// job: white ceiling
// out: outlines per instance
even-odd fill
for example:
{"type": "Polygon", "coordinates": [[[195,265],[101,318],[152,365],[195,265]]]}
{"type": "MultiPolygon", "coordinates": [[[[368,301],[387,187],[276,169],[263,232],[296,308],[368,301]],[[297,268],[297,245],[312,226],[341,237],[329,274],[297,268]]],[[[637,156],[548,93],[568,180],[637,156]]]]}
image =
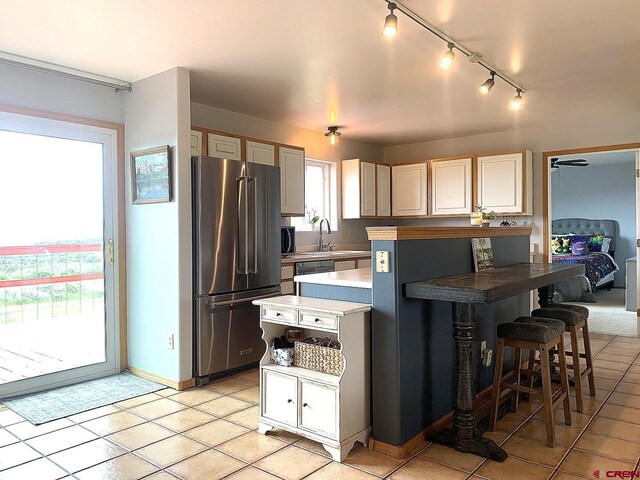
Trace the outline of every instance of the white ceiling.
{"type": "Polygon", "coordinates": [[[408,7],[519,82],[528,90],[523,111],[514,112],[507,107],[516,92],[499,79],[489,96],[480,96],[478,86],[489,76],[482,67],[468,63],[458,51],[455,64],[448,72],[437,67],[439,59],[446,44],[398,12],[400,34],[392,41],[380,34],[387,8],[385,0],[90,0],[0,0],[0,50],[133,82],[179,65],[192,71],[192,101],[322,132],[330,124],[344,125],[343,137],[385,145],[401,144],[509,130],[552,123],[636,113],[640,107],[640,26],[640,2],[632,0],[509,0],[404,0],[408,7]]]}

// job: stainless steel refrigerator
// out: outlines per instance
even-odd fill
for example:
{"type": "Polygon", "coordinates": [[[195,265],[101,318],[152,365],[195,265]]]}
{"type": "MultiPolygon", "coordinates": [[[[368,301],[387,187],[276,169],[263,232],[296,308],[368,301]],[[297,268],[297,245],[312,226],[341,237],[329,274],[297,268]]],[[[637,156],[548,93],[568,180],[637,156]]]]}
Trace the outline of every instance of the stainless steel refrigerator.
{"type": "Polygon", "coordinates": [[[259,325],[259,308],[250,303],[255,299],[278,295],[280,290],[280,171],[278,167],[210,157],[192,157],[193,222],[194,232],[194,330],[195,334],[194,363],[194,374],[199,384],[207,383],[209,376],[246,366],[260,360],[266,348],[259,325]]]}

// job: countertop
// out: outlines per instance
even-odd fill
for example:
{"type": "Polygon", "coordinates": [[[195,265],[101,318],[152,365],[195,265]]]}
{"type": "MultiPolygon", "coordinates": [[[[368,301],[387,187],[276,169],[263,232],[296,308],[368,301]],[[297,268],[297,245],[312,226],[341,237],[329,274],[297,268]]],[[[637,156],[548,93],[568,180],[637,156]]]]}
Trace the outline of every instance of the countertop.
{"type": "Polygon", "coordinates": [[[532,226],[496,227],[477,227],[473,226],[463,227],[435,227],[413,226],[390,226],[386,227],[367,227],[368,240],[412,240],[431,239],[454,238],[493,237],[512,236],[530,236],[532,231],[532,226]]]}
{"type": "Polygon", "coordinates": [[[298,253],[281,258],[281,265],[291,264],[308,261],[333,260],[341,260],[370,258],[372,253],[368,250],[334,250],[336,251],[312,252],[308,252],[298,253]]]}
{"type": "Polygon", "coordinates": [[[356,269],[304,275],[298,275],[294,277],[294,282],[347,287],[372,289],[372,285],[371,268],[356,269]]]}
{"type": "Polygon", "coordinates": [[[304,310],[312,310],[317,312],[343,316],[349,314],[369,311],[372,307],[367,304],[314,298],[289,295],[287,296],[274,297],[253,301],[253,304],[267,306],[293,308],[304,310]]]}

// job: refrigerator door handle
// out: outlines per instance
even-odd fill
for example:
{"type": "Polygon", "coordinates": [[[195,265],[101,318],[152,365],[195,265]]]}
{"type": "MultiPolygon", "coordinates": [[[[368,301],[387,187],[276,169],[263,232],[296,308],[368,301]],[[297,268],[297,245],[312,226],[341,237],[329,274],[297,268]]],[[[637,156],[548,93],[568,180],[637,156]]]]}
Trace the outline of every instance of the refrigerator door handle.
{"type": "Polygon", "coordinates": [[[249,269],[248,247],[249,239],[249,216],[248,193],[248,187],[247,176],[236,178],[237,190],[237,204],[238,252],[238,273],[243,274],[249,274],[249,269]]]}
{"type": "Polygon", "coordinates": [[[231,306],[241,304],[249,303],[255,300],[274,297],[280,295],[280,292],[270,293],[271,294],[260,295],[248,298],[236,299],[216,302],[212,301],[208,302],[207,306],[210,311],[216,308],[231,306]]]}
{"type": "Polygon", "coordinates": [[[258,273],[258,199],[257,195],[258,191],[257,185],[258,181],[258,177],[247,177],[247,194],[249,198],[253,196],[252,201],[248,199],[246,208],[251,209],[250,216],[247,220],[247,242],[251,242],[253,245],[247,245],[247,273],[258,273]],[[250,225],[252,229],[251,233],[248,230],[250,225]]]}

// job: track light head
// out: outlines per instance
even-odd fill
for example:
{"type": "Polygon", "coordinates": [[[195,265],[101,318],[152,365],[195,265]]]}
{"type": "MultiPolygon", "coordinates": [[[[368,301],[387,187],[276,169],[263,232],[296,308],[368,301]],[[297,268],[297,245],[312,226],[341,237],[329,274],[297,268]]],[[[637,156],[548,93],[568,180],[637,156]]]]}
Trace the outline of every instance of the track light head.
{"type": "Polygon", "coordinates": [[[490,78],[485,81],[480,87],[480,92],[487,95],[495,83],[494,76],[495,78],[496,72],[491,70],[490,74],[490,78]]]}
{"type": "Polygon", "coordinates": [[[384,36],[391,38],[396,37],[398,33],[397,24],[397,16],[392,12],[397,8],[395,3],[389,1],[388,6],[390,13],[386,17],[384,26],[382,32],[384,36]]]}
{"type": "Polygon", "coordinates": [[[324,135],[329,138],[329,143],[333,146],[337,146],[339,143],[339,137],[341,134],[338,130],[339,126],[329,126],[327,131],[324,135]]]}
{"type": "Polygon", "coordinates": [[[453,49],[456,45],[452,43],[448,43],[447,48],[448,46],[448,51],[444,54],[440,61],[440,66],[445,69],[448,69],[453,64],[455,56],[455,52],[454,54],[453,49]]]}
{"type": "Polygon", "coordinates": [[[513,99],[511,106],[513,110],[518,110],[522,107],[523,103],[522,90],[518,88],[517,87],[515,96],[513,99]]]}

